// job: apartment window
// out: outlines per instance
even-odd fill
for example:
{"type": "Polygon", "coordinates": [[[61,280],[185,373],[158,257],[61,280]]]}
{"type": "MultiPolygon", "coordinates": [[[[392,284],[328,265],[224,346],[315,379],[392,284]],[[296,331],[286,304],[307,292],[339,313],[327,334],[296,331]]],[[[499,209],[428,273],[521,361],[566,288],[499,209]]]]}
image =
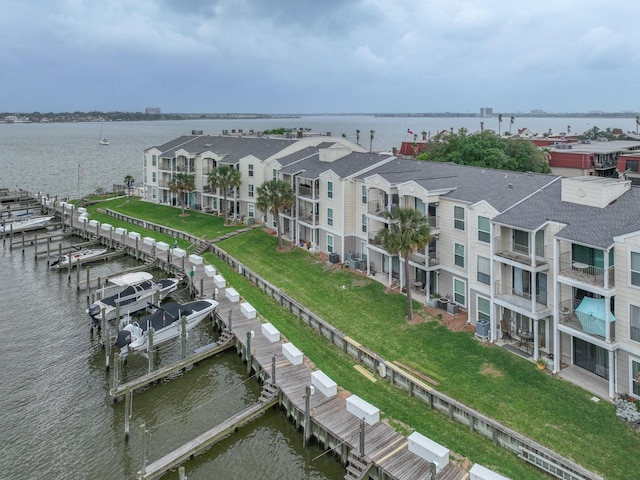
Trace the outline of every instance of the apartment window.
{"type": "Polygon", "coordinates": [[[157,166],[157,157],[156,155],[152,155],[152,166],[157,166]]]}
{"type": "Polygon", "coordinates": [[[248,167],[248,175],[249,177],[253,177],[254,175],[254,166],[253,164],[249,164],[248,167]]]}
{"type": "Polygon", "coordinates": [[[367,191],[367,189],[365,185],[364,184],[361,188],[361,200],[363,204],[366,204],[368,200],[367,191]]]}
{"type": "Polygon", "coordinates": [[[464,207],[454,206],[454,228],[460,230],[465,230],[465,216],[464,207]]]}
{"type": "Polygon", "coordinates": [[[630,309],[629,313],[630,319],[630,338],[635,341],[640,342],[640,307],[634,305],[630,305],[630,309]]]}
{"type": "Polygon", "coordinates": [[[640,362],[635,360],[631,359],[631,367],[630,371],[631,375],[631,381],[632,387],[631,389],[635,397],[640,397],[640,362]]]}
{"type": "Polygon", "coordinates": [[[362,214],[361,218],[362,220],[362,232],[365,233],[367,232],[368,228],[368,219],[366,215],[367,214],[362,214]]]}
{"type": "Polygon", "coordinates": [[[525,255],[529,255],[529,233],[524,231],[517,230],[513,230],[513,252],[518,253],[525,255]]]}
{"type": "Polygon", "coordinates": [[[254,204],[248,204],[248,216],[249,218],[253,218],[255,217],[254,204]]]}
{"type": "Polygon", "coordinates": [[[490,219],[487,217],[478,216],[478,241],[486,243],[490,243],[490,219]]]}
{"type": "Polygon", "coordinates": [[[478,296],[477,299],[477,320],[483,320],[490,321],[491,315],[490,316],[491,309],[490,304],[490,300],[486,298],[478,296]]]}
{"type": "Polygon", "coordinates": [[[152,189],[152,197],[153,199],[157,199],[157,190],[154,186],[152,189]]]}
{"type": "Polygon", "coordinates": [[[157,182],[157,179],[156,172],[152,172],[152,182],[155,183],[157,182]]]}
{"type": "Polygon", "coordinates": [[[334,239],[333,235],[329,234],[327,234],[327,252],[329,253],[333,253],[333,243],[334,239]]]}
{"type": "Polygon", "coordinates": [[[466,305],[466,283],[463,281],[458,279],[454,279],[454,301],[458,304],[463,306],[466,305]]]}
{"type": "Polygon", "coordinates": [[[640,287],[640,253],[635,252],[631,252],[631,259],[630,263],[631,265],[630,269],[631,279],[631,283],[632,285],[640,287]]]}
{"type": "Polygon", "coordinates": [[[275,180],[277,180],[278,176],[277,174],[277,170],[275,169],[273,169],[272,172],[272,178],[275,180]]]}
{"type": "Polygon", "coordinates": [[[333,198],[333,182],[329,181],[327,184],[327,196],[329,199],[333,198]]]}
{"type": "Polygon", "coordinates": [[[254,197],[254,185],[252,184],[248,184],[248,196],[250,197],[254,197]]]}
{"type": "Polygon", "coordinates": [[[477,281],[486,285],[490,285],[490,261],[487,257],[477,256],[477,281]]]}
{"type": "Polygon", "coordinates": [[[333,210],[332,208],[328,208],[327,211],[327,223],[329,226],[333,226],[333,210]]]}
{"type": "Polygon", "coordinates": [[[464,253],[465,247],[461,244],[455,243],[454,248],[454,264],[459,267],[464,268],[465,266],[465,251],[464,253]]]}

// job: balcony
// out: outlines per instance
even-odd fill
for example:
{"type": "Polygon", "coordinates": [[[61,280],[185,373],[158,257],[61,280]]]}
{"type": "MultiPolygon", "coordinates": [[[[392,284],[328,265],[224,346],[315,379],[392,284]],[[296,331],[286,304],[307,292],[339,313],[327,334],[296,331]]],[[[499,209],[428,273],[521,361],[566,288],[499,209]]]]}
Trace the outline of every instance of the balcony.
{"type": "Polygon", "coordinates": [[[560,302],[560,308],[559,323],[573,329],[607,341],[615,341],[615,319],[609,322],[608,327],[605,320],[586,311],[578,311],[580,301],[574,299],[560,302]]]}
{"type": "Polygon", "coordinates": [[[319,224],[319,215],[317,214],[313,214],[306,212],[301,212],[299,217],[298,220],[300,222],[305,223],[311,226],[315,226],[319,224]]]}
{"type": "Polygon", "coordinates": [[[525,312],[533,318],[544,318],[552,314],[552,308],[547,305],[548,301],[548,292],[542,291],[535,295],[535,310],[532,311],[532,301],[534,296],[529,292],[522,289],[518,289],[500,282],[496,280],[495,285],[495,293],[496,303],[502,306],[518,311],[525,312]]]}
{"type": "Polygon", "coordinates": [[[593,286],[604,288],[614,288],[615,284],[615,267],[612,266],[608,268],[608,281],[605,286],[605,268],[597,267],[585,263],[573,261],[571,252],[560,253],[559,264],[559,275],[575,280],[586,283],[593,286]]]}
{"type": "Polygon", "coordinates": [[[315,200],[319,200],[319,189],[304,185],[298,185],[298,189],[297,194],[300,197],[315,200]]]}
{"type": "MultiPolygon", "coordinates": [[[[498,236],[494,238],[494,254],[499,257],[527,266],[531,266],[531,246],[527,244],[523,244],[513,243],[509,241],[505,242],[502,237],[498,236]]],[[[548,266],[548,262],[544,259],[536,256],[535,261],[535,267],[548,266]]],[[[545,245],[544,249],[545,253],[547,249],[545,245]]]]}
{"type": "Polygon", "coordinates": [[[427,255],[423,254],[425,253],[416,251],[409,256],[410,261],[420,265],[425,266],[431,267],[438,266],[440,263],[439,258],[439,254],[436,252],[431,252],[427,255]],[[428,264],[426,263],[428,259],[428,264]]]}

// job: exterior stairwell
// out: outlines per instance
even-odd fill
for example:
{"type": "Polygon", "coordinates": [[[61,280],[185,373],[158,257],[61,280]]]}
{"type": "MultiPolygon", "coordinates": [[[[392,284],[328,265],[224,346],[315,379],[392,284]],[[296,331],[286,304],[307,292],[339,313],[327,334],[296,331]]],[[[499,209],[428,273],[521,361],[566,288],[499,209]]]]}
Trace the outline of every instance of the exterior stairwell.
{"type": "Polygon", "coordinates": [[[362,457],[357,454],[352,450],[349,454],[345,477],[344,476],[344,480],[364,480],[368,478],[368,473],[373,464],[373,462],[362,457]]]}
{"type": "Polygon", "coordinates": [[[260,402],[266,403],[278,394],[280,390],[278,387],[267,381],[264,384],[259,399],[260,402]]]}

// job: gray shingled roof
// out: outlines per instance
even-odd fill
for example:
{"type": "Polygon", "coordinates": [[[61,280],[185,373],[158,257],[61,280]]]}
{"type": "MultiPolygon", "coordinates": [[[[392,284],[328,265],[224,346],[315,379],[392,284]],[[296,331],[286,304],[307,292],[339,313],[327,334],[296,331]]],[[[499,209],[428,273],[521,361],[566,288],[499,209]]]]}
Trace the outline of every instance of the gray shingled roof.
{"type": "Polygon", "coordinates": [[[314,179],[324,172],[331,170],[341,178],[346,178],[357,173],[366,168],[389,158],[388,156],[370,153],[363,153],[353,152],[343,157],[330,162],[321,161],[318,154],[302,160],[296,163],[292,163],[281,169],[281,173],[294,174],[298,173],[305,178],[314,179]]]}
{"type": "Polygon", "coordinates": [[[293,153],[282,157],[276,157],[281,166],[284,167],[291,165],[315,154],[317,157],[318,151],[318,147],[314,146],[309,146],[293,153]]]}
{"type": "Polygon", "coordinates": [[[484,200],[501,212],[558,178],[554,175],[526,173],[498,170],[467,166],[450,163],[431,162],[399,158],[369,172],[365,176],[376,174],[380,175],[392,184],[396,184],[412,180],[428,190],[451,190],[442,197],[473,203],[484,200]]]}
{"type": "Polygon", "coordinates": [[[538,228],[549,221],[559,222],[567,225],[555,236],[569,241],[586,245],[605,250],[613,244],[613,237],[640,230],[640,217],[637,213],[640,203],[640,187],[632,187],[615,201],[604,208],[593,207],[574,203],[561,201],[561,182],[557,181],[543,189],[521,204],[496,217],[494,220],[502,224],[525,230],[533,230],[538,228]]]}
{"type": "Polygon", "coordinates": [[[292,144],[296,139],[279,139],[256,137],[241,137],[205,135],[201,136],[183,136],[157,147],[162,152],[161,157],[174,157],[176,150],[183,149],[192,154],[198,154],[206,151],[210,151],[224,157],[223,163],[234,164],[244,157],[251,155],[263,160],[268,158],[292,144]]]}

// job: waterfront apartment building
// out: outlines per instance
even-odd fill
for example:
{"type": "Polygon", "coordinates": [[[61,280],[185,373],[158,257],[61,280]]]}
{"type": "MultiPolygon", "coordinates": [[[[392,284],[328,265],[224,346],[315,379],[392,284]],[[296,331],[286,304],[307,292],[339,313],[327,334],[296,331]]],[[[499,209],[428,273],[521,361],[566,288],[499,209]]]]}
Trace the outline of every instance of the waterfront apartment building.
{"type": "Polygon", "coordinates": [[[480,338],[493,343],[507,336],[526,344],[532,358],[547,357],[552,371],[609,398],[623,392],[640,398],[640,219],[636,213],[640,199],[640,189],[624,178],[588,176],[569,178],[553,175],[509,172],[416,160],[366,152],[361,147],[341,138],[323,137],[296,139],[235,138],[196,135],[183,137],[145,152],[144,197],[153,202],[174,203],[167,185],[173,173],[185,170],[196,175],[196,191],[191,194],[187,204],[213,212],[220,207],[221,193],[207,190],[206,175],[217,165],[228,163],[241,171],[242,186],[227,200],[236,213],[273,225],[274,219],[255,208],[255,190],[264,181],[276,177],[291,183],[296,196],[293,208],[280,214],[284,234],[293,244],[328,255],[329,261],[343,263],[372,275],[387,285],[411,288],[427,303],[440,296],[467,312],[470,323],[489,323],[480,338]],[[403,278],[402,258],[386,253],[376,233],[389,226],[382,213],[397,207],[412,207],[427,215],[433,239],[425,249],[410,255],[410,279],[403,278]]]}

